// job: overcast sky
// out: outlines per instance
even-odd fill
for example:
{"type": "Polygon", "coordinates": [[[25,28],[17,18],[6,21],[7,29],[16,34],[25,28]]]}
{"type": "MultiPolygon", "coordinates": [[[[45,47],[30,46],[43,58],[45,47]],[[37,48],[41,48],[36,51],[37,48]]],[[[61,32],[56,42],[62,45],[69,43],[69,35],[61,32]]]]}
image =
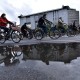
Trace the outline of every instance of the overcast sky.
{"type": "Polygon", "coordinates": [[[0,0],[0,16],[2,13],[6,13],[7,14],[7,18],[12,21],[16,21],[18,25],[19,23],[19,21],[18,16],[22,14],[23,15],[25,15],[35,13],[44,11],[49,10],[60,8],[63,6],[61,5],[68,5],[72,8],[74,8],[78,10],[79,12],[80,8],[80,4],[79,0],[0,0]]]}

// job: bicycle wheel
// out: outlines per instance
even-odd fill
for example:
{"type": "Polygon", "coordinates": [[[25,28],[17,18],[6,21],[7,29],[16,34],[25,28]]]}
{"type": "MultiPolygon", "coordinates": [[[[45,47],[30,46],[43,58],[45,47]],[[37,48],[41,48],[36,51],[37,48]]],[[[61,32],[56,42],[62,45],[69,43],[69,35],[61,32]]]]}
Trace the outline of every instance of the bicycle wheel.
{"type": "Polygon", "coordinates": [[[29,32],[28,30],[27,37],[28,39],[32,39],[33,38],[33,34],[31,30],[29,32]]]}
{"type": "Polygon", "coordinates": [[[15,52],[12,54],[16,57],[18,57],[22,55],[22,52],[15,52]]]}
{"type": "Polygon", "coordinates": [[[52,39],[58,39],[60,36],[60,34],[58,30],[55,30],[51,29],[49,33],[49,37],[52,39]]]}
{"type": "Polygon", "coordinates": [[[20,32],[18,31],[12,31],[11,36],[12,41],[16,43],[19,43],[21,40],[20,32]]]}
{"type": "Polygon", "coordinates": [[[75,36],[76,35],[74,31],[70,29],[68,30],[67,31],[67,36],[70,37],[75,36]]]}
{"type": "Polygon", "coordinates": [[[5,41],[5,33],[4,32],[0,32],[0,42],[1,44],[5,43],[6,39],[5,41]]]}
{"type": "Polygon", "coordinates": [[[20,37],[22,41],[24,37],[22,33],[20,31],[20,37]]]}
{"type": "Polygon", "coordinates": [[[40,30],[36,30],[38,31],[35,31],[34,37],[38,40],[41,40],[43,37],[43,32],[40,30]]]}

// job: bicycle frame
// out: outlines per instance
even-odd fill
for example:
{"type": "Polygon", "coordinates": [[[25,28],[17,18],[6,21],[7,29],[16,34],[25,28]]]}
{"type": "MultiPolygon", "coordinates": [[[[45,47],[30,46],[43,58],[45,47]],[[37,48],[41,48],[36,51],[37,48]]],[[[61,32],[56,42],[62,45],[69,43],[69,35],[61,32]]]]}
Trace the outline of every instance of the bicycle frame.
{"type": "Polygon", "coordinates": [[[19,36],[20,32],[12,29],[12,26],[10,26],[10,28],[9,28],[9,32],[7,32],[5,33],[5,32],[1,32],[0,37],[1,37],[0,42],[2,44],[5,43],[6,40],[8,40],[9,38],[11,38],[13,42],[17,43],[20,42],[21,38],[20,38],[20,35],[19,36]],[[19,33],[19,34],[18,33],[19,33]],[[2,36],[3,35],[3,36],[2,36]]]}

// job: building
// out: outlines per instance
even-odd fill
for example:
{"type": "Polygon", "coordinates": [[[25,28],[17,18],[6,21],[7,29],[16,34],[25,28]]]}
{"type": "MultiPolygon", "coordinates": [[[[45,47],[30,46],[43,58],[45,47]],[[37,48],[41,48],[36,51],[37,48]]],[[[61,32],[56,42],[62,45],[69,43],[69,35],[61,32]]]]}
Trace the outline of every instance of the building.
{"type": "Polygon", "coordinates": [[[69,25],[73,23],[73,21],[76,21],[76,26],[80,25],[79,24],[79,11],[78,11],[75,9],[73,9],[68,6],[62,6],[62,8],[48,11],[37,13],[29,15],[24,16],[22,15],[18,16],[20,20],[20,24],[21,26],[26,22],[29,26],[30,24],[32,29],[33,27],[33,29],[37,26],[37,22],[40,17],[45,13],[48,15],[46,16],[48,20],[49,20],[55,24],[53,25],[56,25],[58,21],[59,17],[63,17],[62,18],[64,22],[65,23],[69,25]]]}

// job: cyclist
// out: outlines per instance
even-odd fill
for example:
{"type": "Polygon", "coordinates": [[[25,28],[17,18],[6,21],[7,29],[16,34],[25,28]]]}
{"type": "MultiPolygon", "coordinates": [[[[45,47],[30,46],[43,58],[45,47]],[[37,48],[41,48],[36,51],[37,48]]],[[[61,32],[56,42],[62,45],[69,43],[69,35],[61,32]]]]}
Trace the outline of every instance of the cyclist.
{"type": "Polygon", "coordinates": [[[7,24],[9,24],[13,25],[13,23],[6,18],[6,14],[4,13],[3,13],[0,18],[0,28],[5,30],[3,31],[5,32],[9,32],[9,29],[7,28],[7,24]]]}
{"type": "Polygon", "coordinates": [[[10,32],[8,28],[7,29],[7,24],[15,25],[13,23],[6,18],[6,14],[4,13],[3,13],[0,18],[0,28],[4,30],[4,32],[7,32],[6,38],[7,40],[9,36],[9,32],[10,32]]]}
{"type": "Polygon", "coordinates": [[[58,28],[61,29],[62,29],[63,33],[65,29],[63,25],[64,21],[63,21],[61,16],[58,20],[58,28]]]}
{"type": "Polygon", "coordinates": [[[26,34],[26,33],[28,30],[30,35],[31,34],[31,30],[27,25],[27,23],[24,23],[21,27],[21,32],[22,32],[24,37],[28,36],[26,34]]]}
{"type": "Polygon", "coordinates": [[[42,29],[47,35],[47,31],[46,22],[50,22],[50,21],[46,19],[46,14],[43,14],[43,16],[39,18],[38,23],[38,27],[42,28],[42,29]]]}

